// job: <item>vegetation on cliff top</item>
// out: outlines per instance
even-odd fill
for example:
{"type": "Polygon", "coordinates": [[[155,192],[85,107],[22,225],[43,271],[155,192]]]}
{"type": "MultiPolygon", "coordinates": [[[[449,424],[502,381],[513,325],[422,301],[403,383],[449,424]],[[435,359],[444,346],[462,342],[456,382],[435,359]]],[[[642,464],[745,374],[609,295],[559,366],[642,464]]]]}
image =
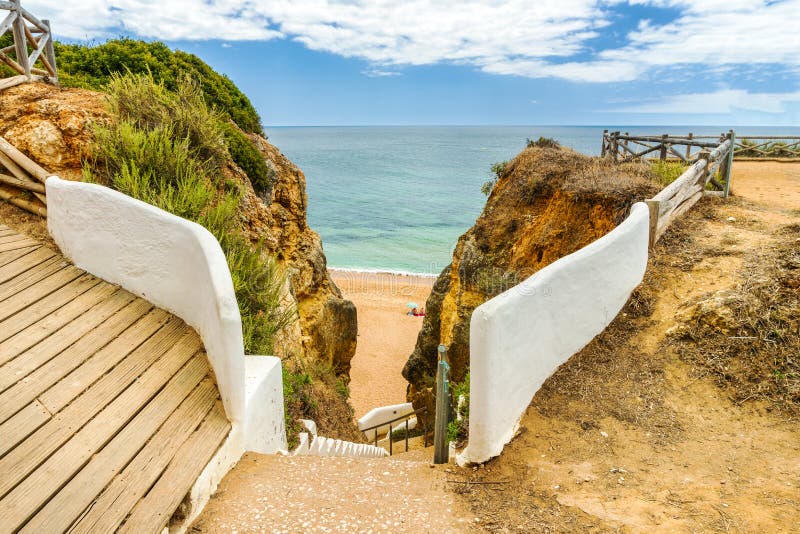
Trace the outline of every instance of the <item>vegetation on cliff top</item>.
{"type": "Polygon", "coordinates": [[[163,84],[169,91],[176,91],[187,76],[198,82],[206,103],[234,121],[245,132],[263,134],[260,117],[250,101],[227,76],[217,73],[197,56],[178,50],[173,51],[162,42],[148,42],[125,38],[94,45],[55,43],[60,83],[68,87],[78,87],[102,91],[115,75],[128,73],[135,74],[151,74],[154,80],[163,84]]]}
{"type": "Polygon", "coordinates": [[[272,354],[274,335],[294,319],[294,310],[281,306],[281,292],[285,279],[262,245],[249,243],[241,230],[237,213],[242,193],[239,184],[226,177],[225,161],[230,157],[223,130],[227,118],[206,104],[203,93],[191,79],[185,78],[178,83],[176,91],[172,91],[149,74],[128,76],[113,75],[107,87],[110,122],[95,124],[93,157],[84,164],[84,175],[87,180],[97,181],[165,210],[203,225],[218,239],[227,257],[242,318],[245,349],[250,354],[272,354]]]}

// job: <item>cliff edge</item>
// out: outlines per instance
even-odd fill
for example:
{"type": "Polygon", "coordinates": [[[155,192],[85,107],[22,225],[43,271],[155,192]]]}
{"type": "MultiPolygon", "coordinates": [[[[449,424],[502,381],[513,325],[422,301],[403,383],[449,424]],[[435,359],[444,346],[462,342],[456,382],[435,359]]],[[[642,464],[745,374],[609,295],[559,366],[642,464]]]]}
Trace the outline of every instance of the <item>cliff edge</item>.
{"type": "Polygon", "coordinates": [[[414,350],[403,369],[403,375],[410,384],[408,398],[418,408],[428,406],[432,413],[432,389],[437,361],[437,346],[441,343],[448,346],[452,382],[462,382],[469,367],[469,331],[472,312],[479,305],[515,285],[550,263],[579,249],[609,232],[626,217],[632,204],[659,191],[649,169],[644,164],[629,164],[612,167],[610,163],[563,148],[549,141],[541,146],[532,143],[510,162],[500,166],[497,179],[482,213],[473,227],[460,237],[454,251],[452,262],[438,277],[426,305],[427,313],[414,350]]]}
{"type": "MultiPolygon", "coordinates": [[[[357,331],[356,310],[351,302],[344,299],[329,275],[320,237],[306,223],[307,200],[304,174],[276,148],[258,134],[247,134],[274,174],[272,188],[257,194],[246,173],[231,160],[225,162],[224,170],[225,176],[243,186],[244,191],[239,214],[247,234],[253,242],[264,241],[269,251],[287,271],[290,286],[285,296],[287,306],[296,306],[300,319],[281,333],[275,347],[276,355],[329,364],[339,375],[347,375],[355,351],[357,331]]],[[[92,123],[108,119],[103,93],[81,89],[63,89],[40,83],[30,83],[0,92],[0,134],[48,170],[67,179],[80,180],[82,160],[91,156],[92,123]]]]}

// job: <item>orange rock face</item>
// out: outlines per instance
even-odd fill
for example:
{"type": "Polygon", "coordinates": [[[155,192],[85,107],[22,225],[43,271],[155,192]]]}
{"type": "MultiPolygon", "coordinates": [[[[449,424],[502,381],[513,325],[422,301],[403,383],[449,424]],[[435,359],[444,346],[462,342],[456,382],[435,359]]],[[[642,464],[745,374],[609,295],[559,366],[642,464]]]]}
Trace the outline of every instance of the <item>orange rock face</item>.
{"type": "Polygon", "coordinates": [[[609,232],[627,216],[630,206],[658,191],[646,167],[639,164],[616,166],[566,149],[529,147],[509,162],[494,186],[483,212],[472,228],[459,238],[451,264],[442,271],[426,304],[427,313],[414,350],[403,369],[403,375],[410,382],[409,399],[418,408],[431,404],[431,388],[435,375],[437,347],[440,343],[447,345],[451,366],[451,381],[462,381],[469,367],[469,329],[472,312],[479,305],[520,282],[554,261],[576,251],[609,232]]]}

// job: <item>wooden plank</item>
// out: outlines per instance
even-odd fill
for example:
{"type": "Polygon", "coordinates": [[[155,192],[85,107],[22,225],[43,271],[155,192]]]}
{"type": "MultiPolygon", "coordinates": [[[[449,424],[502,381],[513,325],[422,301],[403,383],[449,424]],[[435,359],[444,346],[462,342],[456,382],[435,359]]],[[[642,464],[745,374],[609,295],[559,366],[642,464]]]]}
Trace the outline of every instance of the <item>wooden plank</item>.
{"type": "Polygon", "coordinates": [[[0,244],[4,244],[18,241],[26,239],[31,239],[24,235],[17,233],[12,234],[0,237],[0,244]]]}
{"type": "Polygon", "coordinates": [[[25,255],[0,267],[0,283],[3,283],[20,274],[51,258],[57,254],[54,251],[46,247],[42,247],[29,254],[25,255]]]}
{"type": "Polygon", "coordinates": [[[0,497],[0,517],[7,518],[20,502],[27,502],[31,494],[37,494],[35,485],[41,483],[40,477],[33,479],[28,476],[44,462],[51,462],[56,457],[55,450],[68,451],[68,457],[74,454],[76,458],[87,458],[86,453],[94,451],[93,444],[104,443],[119,430],[200,348],[196,338],[185,334],[185,330],[179,328],[177,333],[167,328],[165,334],[154,336],[72,403],[0,460],[0,497]],[[64,443],[73,444],[67,448],[64,443]]]}
{"type": "MultiPolygon", "coordinates": [[[[39,400],[52,412],[56,412],[62,409],[70,402],[117,364],[129,353],[155,333],[170,320],[170,316],[162,310],[154,309],[149,312],[106,347],[99,351],[80,366],[41,395],[39,400]]],[[[138,307],[143,307],[150,304],[140,300],[130,305],[129,308],[138,307]]]]}
{"type": "Polygon", "coordinates": [[[0,266],[3,266],[41,247],[41,245],[37,243],[36,245],[25,247],[11,251],[4,252],[0,252],[0,266]]]}
{"type": "Polygon", "coordinates": [[[173,426],[181,426],[182,419],[191,417],[193,411],[203,410],[193,425],[181,433],[184,440],[202,421],[204,416],[212,407],[218,396],[215,384],[209,380],[201,382],[208,372],[208,364],[204,353],[199,353],[189,364],[176,374],[158,395],[97,454],[25,525],[21,532],[35,534],[43,532],[65,532],[112,480],[135,457],[148,441],[153,442],[157,430],[167,421],[173,426]]]}
{"type": "MultiPolygon", "coordinates": [[[[73,273],[64,273],[69,269],[63,269],[43,282],[16,295],[5,301],[0,309],[0,315],[7,318],[0,320],[0,340],[4,340],[41,319],[95,286],[102,281],[86,273],[65,284],[61,284],[63,278],[58,280],[60,287],[51,293],[38,300],[28,300],[33,290],[41,290],[45,282],[61,275],[65,278],[73,273]]],[[[52,281],[49,286],[57,285],[52,281]]]]}
{"type": "Polygon", "coordinates": [[[39,245],[37,241],[26,237],[25,239],[19,240],[13,242],[0,244],[0,252],[6,252],[39,245]]]}
{"type": "Polygon", "coordinates": [[[36,400],[28,405],[14,416],[1,424],[0,425],[0,457],[1,457],[38,428],[49,420],[51,415],[49,411],[45,409],[43,405],[36,400]]]}
{"type": "Polygon", "coordinates": [[[40,264],[30,269],[3,283],[0,283],[0,306],[2,306],[2,302],[20,292],[33,286],[48,277],[70,266],[62,257],[52,257],[40,264]]]}
{"type": "MultiPolygon", "coordinates": [[[[64,444],[0,500],[0,515],[4,522],[4,527],[14,531],[24,525],[39,508],[46,502],[121,430],[167,383],[172,383],[173,376],[178,373],[181,384],[188,377],[198,376],[196,383],[208,372],[208,362],[202,358],[194,358],[184,369],[184,365],[197,352],[197,348],[179,343],[152,366],[136,381],[92,419],[87,422],[64,444]]],[[[25,450],[26,441],[12,452],[25,450]]],[[[3,487],[8,486],[4,477],[0,477],[3,487]]],[[[17,472],[13,472],[14,478],[18,478],[17,472]]]]}
{"type": "MultiPolygon", "coordinates": [[[[0,343],[0,366],[41,341],[77,317],[82,316],[89,310],[109,297],[118,289],[114,286],[104,283],[100,283],[47,316],[18,332],[11,337],[0,343]]],[[[81,319],[86,320],[87,316],[81,319]]]]}
{"type": "Polygon", "coordinates": [[[117,475],[96,499],[87,508],[86,512],[70,530],[72,534],[84,533],[109,532],[115,531],[138,501],[143,498],[162,473],[186,439],[202,422],[216,402],[218,392],[214,383],[209,380],[212,389],[209,396],[203,382],[170,417],[127,467],[117,475]]]}
{"type": "MultiPolygon", "coordinates": [[[[62,329],[58,340],[41,347],[38,345],[0,369],[0,421],[3,421],[58,382],[107,345],[112,353],[121,355],[117,356],[117,361],[132,350],[120,351],[120,344],[109,344],[145,313],[149,310],[150,304],[140,300],[136,301],[120,313],[115,313],[130,301],[124,297],[104,302],[102,306],[98,306],[97,314],[101,320],[105,317],[111,319],[98,326],[88,326],[83,330],[87,335],[73,333],[70,328],[62,329]]],[[[134,335],[140,335],[135,340],[137,346],[147,338],[141,337],[139,329],[135,329],[134,335]]],[[[80,321],[79,326],[83,327],[83,316],[75,321],[80,321]]],[[[157,324],[153,326],[154,331],[162,324],[157,324]]],[[[48,342],[57,336],[52,336],[48,342]]]]}
{"type": "Polygon", "coordinates": [[[172,515],[229,432],[230,426],[219,402],[201,425],[183,445],[163,474],[150,491],[134,508],[129,517],[118,531],[121,533],[160,532],[167,523],[172,515]]]}

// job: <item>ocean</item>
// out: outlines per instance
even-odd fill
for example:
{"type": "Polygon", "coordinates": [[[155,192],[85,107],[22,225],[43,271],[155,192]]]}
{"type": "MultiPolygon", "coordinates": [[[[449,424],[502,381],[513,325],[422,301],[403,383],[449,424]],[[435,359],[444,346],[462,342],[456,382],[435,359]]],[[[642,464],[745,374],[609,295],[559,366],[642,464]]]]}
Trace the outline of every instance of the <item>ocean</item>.
{"type": "MultiPolygon", "coordinates": [[[[269,140],[304,171],[307,181],[309,225],[321,235],[329,267],[353,270],[437,275],[449,262],[458,237],[471,227],[483,208],[486,198],[481,192],[481,185],[491,177],[490,166],[496,162],[511,159],[524,148],[527,138],[550,137],[580,152],[591,155],[599,154],[603,127],[559,126],[383,126],[379,127],[272,127],[267,129],[269,140]]],[[[674,134],[717,135],[728,129],[721,127],[607,126],[609,130],[651,135],[667,133],[674,134]]],[[[799,135],[800,128],[774,127],[742,127],[736,133],[755,135],[799,135]]]]}

